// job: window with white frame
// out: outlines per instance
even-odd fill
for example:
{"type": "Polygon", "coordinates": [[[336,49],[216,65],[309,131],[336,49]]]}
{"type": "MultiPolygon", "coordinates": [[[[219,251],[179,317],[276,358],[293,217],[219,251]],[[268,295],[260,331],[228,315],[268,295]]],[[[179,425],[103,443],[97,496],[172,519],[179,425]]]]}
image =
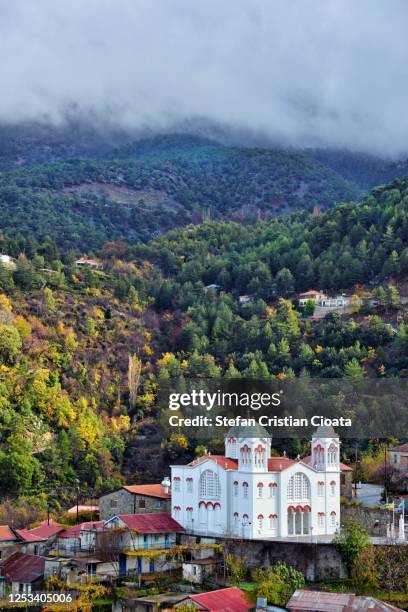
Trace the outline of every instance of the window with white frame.
{"type": "Polygon", "coordinates": [[[269,520],[269,525],[271,530],[276,530],[277,528],[277,515],[270,515],[269,520]]]}
{"type": "Polygon", "coordinates": [[[324,513],[318,513],[318,527],[323,527],[324,525],[324,513]]]}
{"type": "Polygon", "coordinates": [[[176,506],[174,506],[173,511],[174,518],[177,520],[180,518],[180,507],[176,506]]]}
{"type": "Polygon", "coordinates": [[[187,493],[192,493],[193,491],[193,481],[191,477],[190,477],[186,479],[186,487],[187,493]]]}
{"type": "Polygon", "coordinates": [[[236,529],[239,525],[239,517],[238,513],[234,513],[234,526],[236,529]]]}
{"type": "Polygon", "coordinates": [[[264,518],[262,514],[260,514],[257,519],[258,521],[258,529],[261,530],[263,529],[263,524],[264,518]]]}
{"type": "Polygon", "coordinates": [[[334,496],[336,492],[336,482],[334,481],[333,480],[330,484],[330,492],[331,496],[334,496]]]}
{"type": "Polygon", "coordinates": [[[324,482],[320,481],[318,482],[317,493],[319,497],[323,497],[324,495],[324,482]]]}
{"type": "Polygon", "coordinates": [[[200,497],[203,499],[219,499],[221,495],[221,490],[219,478],[215,472],[211,470],[206,470],[201,474],[199,483],[200,497]]]}
{"type": "Polygon", "coordinates": [[[287,498],[291,500],[302,501],[310,500],[310,482],[306,475],[302,473],[298,472],[291,477],[288,483],[287,490],[287,498]]]}
{"type": "Polygon", "coordinates": [[[193,508],[189,507],[186,510],[186,518],[188,523],[192,523],[193,515],[193,508]]]}
{"type": "Polygon", "coordinates": [[[259,482],[257,486],[258,498],[262,498],[263,496],[263,484],[259,482]]]}
{"type": "Polygon", "coordinates": [[[277,487],[276,483],[271,483],[269,486],[269,497],[271,498],[275,498],[276,496],[276,491],[277,487]]]}
{"type": "Polygon", "coordinates": [[[246,498],[248,497],[248,483],[243,483],[243,497],[246,498]]]}
{"type": "Polygon", "coordinates": [[[179,492],[181,489],[181,481],[179,477],[175,477],[173,480],[173,488],[175,492],[179,492]]]}
{"type": "Polygon", "coordinates": [[[233,491],[234,497],[238,497],[239,487],[238,481],[235,481],[233,484],[233,491]]]}
{"type": "Polygon", "coordinates": [[[331,513],[331,526],[335,526],[336,524],[336,513],[331,513]]]}

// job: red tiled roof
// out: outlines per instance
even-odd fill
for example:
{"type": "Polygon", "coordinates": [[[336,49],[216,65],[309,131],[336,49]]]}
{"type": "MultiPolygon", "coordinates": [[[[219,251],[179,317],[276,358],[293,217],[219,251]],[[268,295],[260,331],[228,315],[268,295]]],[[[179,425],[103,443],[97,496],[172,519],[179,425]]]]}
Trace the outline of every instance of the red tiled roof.
{"type": "Polygon", "coordinates": [[[42,541],[42,537],[34,534],[29,531],[30,530],[22,529],[14,529],[15,532],[23,541],[28,543],[33,542],[37,542],[42,541]]]}
{"type": "MultiPolygon", "coordinates": [[[[343,472],[348,471],[352,471],[352,468],[349,466],[341,462],[340,463],[340,470],[343,472]]],[[[307,456],[301,459],[301,461],[307,465],[310,465],[311,463],[311,456],[307,456]]]]}
{"type": "Polygon", "coordinates": [[[246,612],[254,608],[252,603],[248,602],[243,591],[236,587],[230,587],[199,594],[193,594],[189,596],[189,599],[196,603],[209,612],[246,612]]]}
{"type": "Polygon", "coordinates": [[[268,472],[279,472],[284,470],[292,466],[296,461],[285,456],[276,457],[268,458],[268,472]]]}
{"type": "Polygon", "coordinates": [[[390,449],[393,452],[408,452],[408,443],[404,444],[402,444],[390,449]]]}
{"type": "Polygon", "coordinates": [[[153,497],[163,499],[171,499],[171,493],[165,493],[164,488],[161,484],[148,484],[146,485],[133,485],[123,486],[123,488],[130,492],[135,494],[144,495],[148,497],[153,497]]]}
{"type": "Polygon", "coordinates": [[[229,458],[222,455],[204,455],[193,461],[188,464],[190,466],[194,466],[202,463],[207,460],[211,460],[224,469],[237,469],[238,465],[238,460],[229,458]]]}
{"type": "Polygon", "coordinates": [[[184,531],[184,528],[167,513],[146,513],[144,514],[137,514],[119,515],[119,518],[125,523],[127,527],[140,533],[164,533],[184,531]]]}
{"type": "Polygon", "coordinates": [[[0,541],[7,541],[11,540],[12,541],[17,539],[15,534],[8,525],[0,525],[0,541]]]}
{"type": "Polygon", "coordinates": [[[43,521],[39,526],[34,528],[30,530],[29,529],[30,533],[43,539],[47,539],[54,536],[64,530],[64,528],[56,522],[50,521],[49,525],[47,521],[43,521]]]}
{"type": "Polygon", "coordinates": [[[37,555],[30,555],[16,552],[0,565],[1,575],[5,576],[10,580],[22,583],[31,583],[44,575],[45,558],[37,555]]]}

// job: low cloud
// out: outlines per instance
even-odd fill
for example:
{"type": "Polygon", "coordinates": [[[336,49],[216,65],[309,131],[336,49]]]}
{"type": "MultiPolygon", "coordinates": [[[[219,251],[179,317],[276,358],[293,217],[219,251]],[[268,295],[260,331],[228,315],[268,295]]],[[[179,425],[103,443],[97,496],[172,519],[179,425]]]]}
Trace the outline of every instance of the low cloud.
{"type": "Polygon", "coordinates": [[[252,0],[89,0],[14,0],[0,3],[0,42],[2,83],[0,101],[0,122],[13,123],[32,120],[60,124],[68,115],[82,117],[101,126],[107,124],[127,129],[169,129],[184,122],[204,121],[259,135],[286,145],[340,147],[386,155],[408,154],[408,78],[408,38],[406,34],[408,3],[404,0],[252,0]]]}

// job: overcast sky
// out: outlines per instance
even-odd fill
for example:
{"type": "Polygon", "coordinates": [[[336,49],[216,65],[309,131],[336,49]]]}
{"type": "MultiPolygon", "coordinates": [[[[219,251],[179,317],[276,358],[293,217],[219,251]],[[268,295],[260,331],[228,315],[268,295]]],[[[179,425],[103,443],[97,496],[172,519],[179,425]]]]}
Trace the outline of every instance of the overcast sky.
{"type": "Polygon", "coordinates": [[[286,144],[336,146],[377,153],[394,154],[408,153],[408,35],[408,0],[36,0],[0,0],[0,41],[1,75],[0,120],[10,122],[35,119],[59,122],[68,109],[76,108],[78,112],[99,122],[107,119],[121,126],[165,128],[187,119],[201,118],[267,135],[286,144]]]}

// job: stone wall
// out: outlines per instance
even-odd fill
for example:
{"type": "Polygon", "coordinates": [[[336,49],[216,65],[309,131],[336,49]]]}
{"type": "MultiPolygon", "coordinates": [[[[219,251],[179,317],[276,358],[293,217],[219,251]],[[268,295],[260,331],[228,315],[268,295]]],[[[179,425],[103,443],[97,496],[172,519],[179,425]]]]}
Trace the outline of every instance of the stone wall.
{"type": "MultiPolygon", "coordinates": [[[[333,544],[323,544],[274,541],[266,540],[243,540],[212,538],[211,540],[224,544],[227,551],[244,559],[249,570],[271,566],[280,561],[293,566],[300,570],[308,581],[316,582],[324,580],[335,580],[347,577],[347,572],[339,553],[333,544]]],[[[183,537],[188,540],[188,535],[183,537]]],[[[206,538],[202,538],[203,543],[206,538]]]]}
{"type": "Polygon", "coordinates": [[[118,514],[134,514],[162,512],[171,512],[171,504],[170,500],[161,499],[132,493],[125,489],[121,489],[102,496],[99,500],[99,508],[101,520],[107,520],[118,514]]]}
{"type": "Polygon", "coordinates": [[[379,536],[386,537],[386,525],[390,520],[391,513],[386,510],[368,508],[361,505],[342,505],[341,510],[341,518],[343,522],[346,519],[354,520],[361,524],[368,532],[372,536],[379,536]]]}

